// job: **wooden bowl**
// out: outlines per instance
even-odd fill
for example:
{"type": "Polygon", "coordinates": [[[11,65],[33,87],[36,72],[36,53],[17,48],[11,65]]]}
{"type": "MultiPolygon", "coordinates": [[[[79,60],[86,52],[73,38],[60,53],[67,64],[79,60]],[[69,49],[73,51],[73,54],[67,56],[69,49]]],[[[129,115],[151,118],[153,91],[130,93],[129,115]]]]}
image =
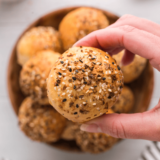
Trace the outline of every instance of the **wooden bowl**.
{"type": "MultiPolygon", "coordinates": [[[[153,90],[154,82],[153,68],[151,66],[148,61],[146,68],[138,79],[128,85],[130,86],[134,93],[135,97],[135,104],[134,108],[133,113],[139,112],[143,112],[147,110],[151,99],[153,90]]],[[[10,60],[9,60],[7,77],[8,91],[11,103],[14,110],[17,115],[19,113],[18,112],[20,105],[24,98],[25,98],[20,89],[19,82],[19,76],[21,68],[21,67],[17,62],[16,48],[19,38],[16,43],[11,54],[10,60]]],[[[24,31],[20,37],[28,30],[36,26],[52,26],[57,29],[58,29],[59,24],[64,16],[69,12],[73,10],[79,8],[77,7],[68,7],[70,8],[65,8],[55,11],[52,12],[40,18],[33,23],[24,31]]],[[[61,139],[58,142],[50,144],[57,148],[70,151],[81,151],[79,147],[76,145],[75,141],[66,141],[61,139]]],[[[100,9],[107,17],[109,19],[110,23],[111,24],[115,22],[119,17],[109,12],[100,9]]]]}

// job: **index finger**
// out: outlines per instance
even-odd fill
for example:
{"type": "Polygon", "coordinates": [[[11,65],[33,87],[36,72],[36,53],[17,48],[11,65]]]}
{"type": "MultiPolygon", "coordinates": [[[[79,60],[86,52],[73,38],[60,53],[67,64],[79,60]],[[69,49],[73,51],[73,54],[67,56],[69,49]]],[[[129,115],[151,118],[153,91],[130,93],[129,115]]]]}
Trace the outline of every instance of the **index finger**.
{"type": "Polygon", "coordinates": [[[149,20],[143,18],[132,16],[134,15],[125,15],[121,17],[116,21],[116,22],[109,26],[109,28],[113,28],[122,26],[127,25],[129,25],[141,30],[143,30],[152,34],[156,35],[160,37],[160,25],[153,22],[149,20]]]}
{"type": "Polygon", "coordinates": [[[77,46],[87,46],[99,48],[105,51],[109,52],[117,48],[123,48],[128,50],[133,53],[150,60],[151,64],[160,71],[160,66],[159,62],[160,56],[160,38],[148,32],[147,32],[127,25],[116,28],[107,28],[100,30],[94,32],[83,38],[74,45],[77,46]]]}

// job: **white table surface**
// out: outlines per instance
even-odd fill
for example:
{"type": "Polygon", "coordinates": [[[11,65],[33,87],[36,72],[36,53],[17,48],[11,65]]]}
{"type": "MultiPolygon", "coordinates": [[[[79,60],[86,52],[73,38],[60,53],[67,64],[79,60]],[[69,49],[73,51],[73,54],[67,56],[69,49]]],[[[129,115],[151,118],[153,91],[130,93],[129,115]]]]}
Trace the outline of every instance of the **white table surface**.
{"type": "MultiPolygon", "coordinates": [[[[78,5],[86,5],[98,7],[104,9],[109,10],[119,15],[128,14],[132,14],[136,16],[143,17],[151,20],[157,23],[160,23],[160,0],[79,0],[81,1],[75,0],[20,0],[16,3],[2,3],[0,6],[0,160],[4,159],[15,160],[76,160],[90,160],[88,159],[97,160],[136,160],[147,143],[149,143],[148,141],[140,140],[126,140],[116,145],[113,149],[108,152],[98,155],[82,154],[70,153],[61,151],[41,143],[34,142],[29,139],[19,130],[17,122],[17,118],[13,111],[8,97],[6,83],[6,73],[8,61],[12,48],[14,44],[18,37],[25,28],[33,21],[37,18],[44,14],[57,9],[64,7],[78,5]]],[[[158,80],[160,80],[160,74],[155,70],[155,87],[153,97],[150,106],[150,108],[154,107],[158,102],[160,91],[159,92],[160,84],[158,84],[158,80]]]]}

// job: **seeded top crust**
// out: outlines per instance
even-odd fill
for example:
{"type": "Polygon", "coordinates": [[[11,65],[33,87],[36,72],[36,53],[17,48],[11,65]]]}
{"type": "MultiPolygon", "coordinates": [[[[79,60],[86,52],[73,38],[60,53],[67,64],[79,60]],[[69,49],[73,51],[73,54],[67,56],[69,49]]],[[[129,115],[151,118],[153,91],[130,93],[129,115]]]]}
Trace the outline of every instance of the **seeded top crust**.
{"type": "Polygon", "coordinates": [[[19,125],[21,129],[27,136],[33,140],[37,141],[50,142],[54,142],[60,139],[60,137],[65,127],[66,123],[66,119],[57,112],[52,106],[48,105],[41,105],[37,103],[33,102],[33,100],[29,97],[27,97],[22,103],[20,107],[18,118],[19,118],[19,125]]]}
{"type": "MultiPolygon", "coordinates": [[[[133,62],[126,66],[121,66],[121,69],[124,75],[124,82],[126,83],[130,83],[138,78],[141,74],[146,66],[147,62],[147,59],[144,58],[138,55],[135,55],[135,57],[133,61],[133,62]]],[[[120,64],[122,58],[124,54],[124,51],[122,51],[116,55],[113,56],[113,57],[117,62],[117,64],[120,64]]]]}
{"type": "Polygon", "coordinates": [[[89,47],[74,47],[66,51],[57,61],[52,68],[48,78],[47,87],[49,100],[51,105],[60,113],[70,120],[76,122],[84,122],[92,119],[106,113],[108,109],[112,107],[117,100],[123,86],[123,75],[121,70],[119,66],[117,65],[115,60],[107,53],[95,48],[89,47]]]}
{"type": "Polygon", "coordinates": [[[82,151],[91,153],[95,154],[107,151],[108,150],[118,141],[118,139],[110,136],[103,133],[89,133],[82,131],[80,131],[76,133],[76,142],[78,146],[82,149],[82,151]]]}
{"type": "Polygon", "coordinates": [[[109,22],[107,18],[103,13],[103,12],[97,9],[90,8],[86,7],[82,7],[68,13],[63,19],[60,24],[59,30],[63,46],[65,50],[69,49],[74,43],[88,34],[99,29],[101,29],[106,28],[109,24],[109,22]]]}
{"type": "Polygon", "coordinates": [[[40,27],[35,27],[26,32],[21,38],[18,43],[17,47],[17,51],[18,63],[23,66],[28,60],[40,51],[44,50],[48,50],[49,49],[58,52],[62,53],[62,49],[60,39],[59,32],[57,31],[52,27],[48,27],[38,26],[40,27]]]}
{"type": "Polygon", "coordinates": [[[20,83],[21,89],[24,94],[28,96],[29,94],[34,101],[38,101],[41,104],[49,104],[47,94],[46,84],[46,80],[53,65],[61,54],[58,53],[51,50],[45,50],[47,51],[42,51],[28,61],[23,67],[20,73],[20,83]]]}

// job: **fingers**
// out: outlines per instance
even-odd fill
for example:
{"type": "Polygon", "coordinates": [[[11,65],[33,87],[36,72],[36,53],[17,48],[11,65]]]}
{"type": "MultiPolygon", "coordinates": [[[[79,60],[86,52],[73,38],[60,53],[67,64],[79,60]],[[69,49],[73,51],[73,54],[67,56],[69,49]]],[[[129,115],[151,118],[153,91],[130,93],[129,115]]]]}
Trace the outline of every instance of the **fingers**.
{"type": "Polygon", "coordinates": [[[145,139],[155,141],[160,141],[160,123],[159,119],[160,115],[160,103],[155,107],[157,108],[144,113],[130,114],[114,114],[106,115],[102,116],[83,125],[81,127],[82,130],[90,132],[102,132],[117,138],[130,139],[145,139]]]}
{"type": "Polygon", "coordinates": [[[145,31],[126,25],[127,26],[123,26],[116,28],[107,28],[102,30],[96,31],[83,38],[74,45],[79,46],[89,46],[96,47],[109,52],[109,53],[113,51],[113,49],[118,48],[124,48],[131,52],[132,53],[137,54],[147,59],[149,59],[152,65],[159,70],[160,70],[160,61],[159,63],[160,55],[160,39],[159,37],[145,31]]]}
{"type": "Polygon", "coordinates": [[[125,50],[124,57],[123,55],[122,61],[123,62],[121,62],[123,66],[127,65],[133,61],[135,55],[131,52],[129,50],[125,50]]]}
{"type": "Polygon", "coordinates": [[[104,50],[104,47],[102,47],[106,44],[104,44],[106,39],[105,38],[103,35],[106,31],[105,29],[100,29],[102,30],[98,30],[93,32],[81,39],[72,46],[85,46],[98,48],[104,50]],[[101,39],[97,38],[101,36],[101,39]]]}
{"type": "Polygon", "coordinates": [[[120,17],[118,21],[111,25],[109,27],[113,28],[122,26],[127,25],[134,27],[138,29],[143,30],[152,34],[156,35],[160,37],[160,25],[146,19],[141,18],[133,16],[134,15],[125,15],[121,17],[121,19],[120,17]]]}

